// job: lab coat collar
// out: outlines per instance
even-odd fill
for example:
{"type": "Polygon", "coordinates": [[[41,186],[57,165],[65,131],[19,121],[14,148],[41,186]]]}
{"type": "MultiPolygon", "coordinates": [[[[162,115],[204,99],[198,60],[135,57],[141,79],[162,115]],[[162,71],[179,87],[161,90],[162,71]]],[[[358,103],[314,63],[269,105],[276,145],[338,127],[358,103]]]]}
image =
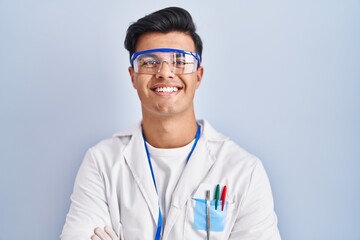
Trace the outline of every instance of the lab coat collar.
{"type": "MultiPolygon", "coordinates": [[[[171,206],[169,210],[163,234],[163,238],[166,239],[179,215],[180,209],[182,209],[192,194],[203,180],[214,163],[216,161],[215,154],[219,148],[228,138],[219,133],[205,120],[199,120],[198,122],[202,127],[201,136],[194,151],[187,164],[181,176],[173,194],[171,206]]],[[[142,134],[141,123],[137,127],[114,135],[120,137],[130,137],[130,140],[124,150],[125,159],[149,207],[155,222],[157,224],[158,214],[158,196],[154,187],[150,170],[149,169],[142,134]]]]}

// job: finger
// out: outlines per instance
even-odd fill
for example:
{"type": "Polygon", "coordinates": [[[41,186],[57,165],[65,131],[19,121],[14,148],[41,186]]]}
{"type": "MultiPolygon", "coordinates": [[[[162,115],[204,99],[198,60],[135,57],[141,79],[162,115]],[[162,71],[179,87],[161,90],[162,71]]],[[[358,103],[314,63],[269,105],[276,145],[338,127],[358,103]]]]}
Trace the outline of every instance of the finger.
{"type": "Polygon", "coordinates": [[[98,236],[94,234],[94,235],[91,236],[91,240],[101,240],[98,236]]]}
{"type": "Polygon", "coordinates": [[[104,230],[105,230],[106,233],[110,236],[112,240],[117,240],[118,238],[117,234],[115,233],[113,229],[109,226],[105,226],[104,230]]]}
{"type": "Polygon", "coordinates": [[[109,237],[105,232],[104,230],[98,227],[94,229],[94,232],[97,237],[101,240],[108,240],[109,238],[109,237]]]}

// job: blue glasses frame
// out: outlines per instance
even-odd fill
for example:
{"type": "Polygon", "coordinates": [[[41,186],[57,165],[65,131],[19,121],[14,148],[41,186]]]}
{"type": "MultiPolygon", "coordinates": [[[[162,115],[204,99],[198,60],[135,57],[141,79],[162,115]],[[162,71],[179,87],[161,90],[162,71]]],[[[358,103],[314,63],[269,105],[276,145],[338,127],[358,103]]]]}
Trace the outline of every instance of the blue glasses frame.
{"type": "Polygon", "coordinates": [[[134,61],[139,55],[144,54],[155,52],[173,52],[187,54],[192,55],[198,62],[198,66],[200,66],[201,60],[200,55],[197,53],[184,50],[169,48],[157,48],[153,49],[150,49],[133,53],[133,54],[130,61],[132,67],[134,61]]]}

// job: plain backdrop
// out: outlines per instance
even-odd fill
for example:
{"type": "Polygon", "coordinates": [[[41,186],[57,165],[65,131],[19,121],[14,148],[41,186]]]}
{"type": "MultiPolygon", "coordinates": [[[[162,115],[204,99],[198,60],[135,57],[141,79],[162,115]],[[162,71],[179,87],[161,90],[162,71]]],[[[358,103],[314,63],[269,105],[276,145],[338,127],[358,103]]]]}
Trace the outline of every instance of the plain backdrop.
{"type": "Polygon", "coordinates": [[[141,120],[139,101],[128,76],[129,57],[123,46],[125,32],[130,23],[147,14],[164,7],[173,6],[184,7],[192,14],[204,43],[203,62],[205,74],[195,100],[197,117],[207,119],[215,128],[233,139],[246,149],[261,158],[271,181],[282,238],[286,240],[360,240],[360,234],[360,123],[360,2],[355,0],[246,0],[200,1],[186,0],[179,1],[61,0],[0,0],[0,239],[32,239],[41,240],[58,239],[70,204],[70,196],[77,170],[87,149],[115,132],[132,126],[141,120]]]}

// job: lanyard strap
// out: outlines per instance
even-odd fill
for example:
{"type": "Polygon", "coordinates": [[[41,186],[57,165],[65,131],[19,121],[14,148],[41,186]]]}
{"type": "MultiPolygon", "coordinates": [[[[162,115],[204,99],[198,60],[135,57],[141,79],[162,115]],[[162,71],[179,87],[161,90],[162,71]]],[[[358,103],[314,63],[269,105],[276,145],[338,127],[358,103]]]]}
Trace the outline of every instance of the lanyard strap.
{"type": "MultiPolygon", "coordinates": [[[[158,192],[156,182],[153,169],[149,152],[148,148],[146,144],[146,140],[144,132],[142,130],[142,134],[143,136],[145,149],[148,160],[148,162],[152,177],[155,189],[158,194],[158,192]]],[[[188,162],[195,148],[200,137],[201,129],[200,125],[198,124],[196,125],[198,125],[194,143],[186,160],[186,164],[188,162]]],[[[159,205],[159,209],[158,220],[157,229],[155,237],[155,240],[160,240],[162,225],[162,215],[161,210],[159,205]]]]}

